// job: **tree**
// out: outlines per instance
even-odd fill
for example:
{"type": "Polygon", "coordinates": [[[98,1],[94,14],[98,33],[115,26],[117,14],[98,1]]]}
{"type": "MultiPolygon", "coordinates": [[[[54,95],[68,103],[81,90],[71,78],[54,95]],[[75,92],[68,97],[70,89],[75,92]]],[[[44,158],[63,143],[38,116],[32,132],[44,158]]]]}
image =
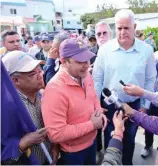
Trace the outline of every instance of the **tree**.
{"type": "MultiPolygon", "coordinates": [[[[83,22],[84,28],[86,28],[88,24],[93,24],[98,22],[99,20],[107,18],[114,17],[115,13],[119,10],[117,8],[111,4],[105,3],[101,5],[97,5],[97,12],[86,14],[82,16],[81,17],[81,21],[83,22]]],[[[156,0],[151,1],[153,2],[148,2],[148,0],[128,0],[125,2],[129,5],[129,9],[131,9],[135,14],[144,13],[151,13],[158,12],[158,3],[156,3],[156,0]]]]}
{"type": "Polygon", "coordinates": [[[153,2],[149,2],[146,0],[127,0],[126,2],[129,6],[129,7],[133,12],[138,14],[139,13],[146,13],[157,12],[158,10],[158,5],[155,0],[151,1],[153,2]]]}
{"type": "Polygon", "coordinates": [[[84,28],[87,28],[87,25],[90,24],[94,24],[95,22],[94,17],[90,16],[92,15],[86,14],[82,16],[81,17],[80,19],[83,23],[84,28]]]}

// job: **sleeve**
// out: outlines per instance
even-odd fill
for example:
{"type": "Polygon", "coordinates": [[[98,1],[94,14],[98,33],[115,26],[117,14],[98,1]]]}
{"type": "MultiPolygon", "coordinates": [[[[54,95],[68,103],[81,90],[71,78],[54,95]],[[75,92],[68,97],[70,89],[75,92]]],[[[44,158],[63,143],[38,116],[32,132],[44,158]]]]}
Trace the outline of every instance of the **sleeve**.
{"type": "Polygon", "coordinates": [[[122,165],[122,148],[123,150],[122,142],[119,140],[112,138],[114,139],[111,139],[107,149],[105,153],[104,158],[102,164],[103,165],[122,165]]]}
{"type": "Polygon", "coordinates": [[[92,85],[92,86],[94,94],[94,99],[95,105],[95,109],[101,109],[101,107],[100,102],[96,93],[96,91],[94,87],[94,82],[91,75],[90,74],[92,85]]]}
{"type": "Polygon", "coordinates": [[[52,77],[56,74],[56,71],[54,70],[55,66],[55,60],[51,58],[48,58],[46,61],[46,63],[43,68],[44,70],[44,80],[46,84],[47,84],[52,77]]]}
{"type": "Polygon", "coordinates": [[[152,92],[145,90],[144,89],[144,93],[143,98],[144,98],[152,102],[152,104],[156,106],[157,108],[158,106],[158,92],[152,92]]]}
{"type": "MultiPolygon", "coordinates": [[[[149,90],[147,91],[152,91],[154,90],[154,86],[156,79],[156,65],[155,60],[153,54],[152,48],[148,48],[148,51],[150,51],[149,54],[150,54],[147,62],[146,72],[145,76],[145,80],[144,89],[149,90]]],[[[141,99],[145,101],[143,102],[142,102],[141,106],[144,108],[149,109],[150,105],[151,102],[146,99],[141,99]]]]}
{"type": "Polygon", "coordinates": [[[92,74],[94,82],[94,86],[99,100],[101,96],[101,92],[103,88],[104,74],[104,61],[103,56],[104,58],[103,54],[104,54],[103,48],[105,47],[101,47],[98,52],[98,54],[96,60],[95,60],[92,74]]]}
{"type": "Polygon", "coordinates": [[[133,115],[131,116],[131,120],[132,120],[139,125],[150,132],[154,134],[157,134],[158,136],[158,117],[153,116],[149,116],[146,114],[141,112],[135,111],[133,115]]]}
{"type": "Polygon", "coordinates": [[[86,122],[73,125],[67,123],[67,111],[69,106],[67,97],[58,90],[55,88],[49,88],[51,89],[47,89],[44,93],[42,104],[42,113],[45,126],[49,127],[48,128],[48,135],[50,140],[55,143],[59,143],[74,139],[85,135],[86,134],[94,130],[94,126],[91,120],[90,120],[86,122]],[[57,95],[52,95],[55,94],[57,95]]]}
{"type": "Polygon", "coordinates": [[[5,142],[5,144],[1,144],[1,158],[2,162],[7,163],[13,164],[17,162],[19,158],[22,154],[19,150],[19,145],[20,137],[19,139],[17,138],[9,138],[5,141],[3,141],[3,143],[5,142]]]}

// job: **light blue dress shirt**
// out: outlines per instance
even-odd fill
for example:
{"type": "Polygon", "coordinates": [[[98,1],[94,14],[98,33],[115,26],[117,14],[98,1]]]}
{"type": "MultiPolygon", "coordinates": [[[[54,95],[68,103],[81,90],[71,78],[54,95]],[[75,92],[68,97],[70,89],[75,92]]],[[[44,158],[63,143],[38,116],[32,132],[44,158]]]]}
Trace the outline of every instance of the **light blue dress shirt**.
{"type": "MultiPolygon", "coordinates": [[[[125,84],[131,83],[139,86],[150,91],[153,91],[156,77],[156,66],[152,48],[147,44],[141,40],[135,39],[135,41],[132,47],[127,50],[126,50],[120,46],[117,40],[116,38],[101,46],[98,52],[98,55],[95,62],[93,70],[93,76],[95,88],[99,99],[103,88],[107,88],[111,90],[113,90],[114,89],[117,93],[120,100],[124,102],[131,102],[135,101],[138,97],[136,97],[130,96],[124,93],[119,82],[120,80],[124,81],[125,84]]],[[[142,103],[141,107],[146,108],[148,109],[150,105],[150,101],[146,100],[142,103]]]]}

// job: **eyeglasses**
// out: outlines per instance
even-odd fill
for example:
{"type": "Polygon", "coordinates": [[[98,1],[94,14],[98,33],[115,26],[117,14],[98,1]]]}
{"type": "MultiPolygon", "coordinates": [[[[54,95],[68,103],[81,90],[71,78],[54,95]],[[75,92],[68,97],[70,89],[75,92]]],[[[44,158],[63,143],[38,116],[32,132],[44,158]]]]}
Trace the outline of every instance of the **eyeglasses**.
{"type": "Polygon", "coordinates": [[[108,35],[107,34],[107,32],[105,31],[103,32],[99,32],[96,34],[99,38],[101,35],[102,34],[104,36],[108,35]]]}

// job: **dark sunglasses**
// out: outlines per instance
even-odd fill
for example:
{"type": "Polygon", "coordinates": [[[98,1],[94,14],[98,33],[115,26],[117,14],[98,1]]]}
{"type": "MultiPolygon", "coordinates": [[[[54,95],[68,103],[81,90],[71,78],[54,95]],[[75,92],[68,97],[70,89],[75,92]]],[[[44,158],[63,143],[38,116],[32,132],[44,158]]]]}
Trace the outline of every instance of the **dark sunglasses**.
{"type": "Polygon", "coordinates": [[[97,35],[99,38],[101,35],[102,34],[104,35],[102,36],[106,36],[107,32],[106,31],[102,33],[100,33],[102,32],[98,32],[97,35]]]}

